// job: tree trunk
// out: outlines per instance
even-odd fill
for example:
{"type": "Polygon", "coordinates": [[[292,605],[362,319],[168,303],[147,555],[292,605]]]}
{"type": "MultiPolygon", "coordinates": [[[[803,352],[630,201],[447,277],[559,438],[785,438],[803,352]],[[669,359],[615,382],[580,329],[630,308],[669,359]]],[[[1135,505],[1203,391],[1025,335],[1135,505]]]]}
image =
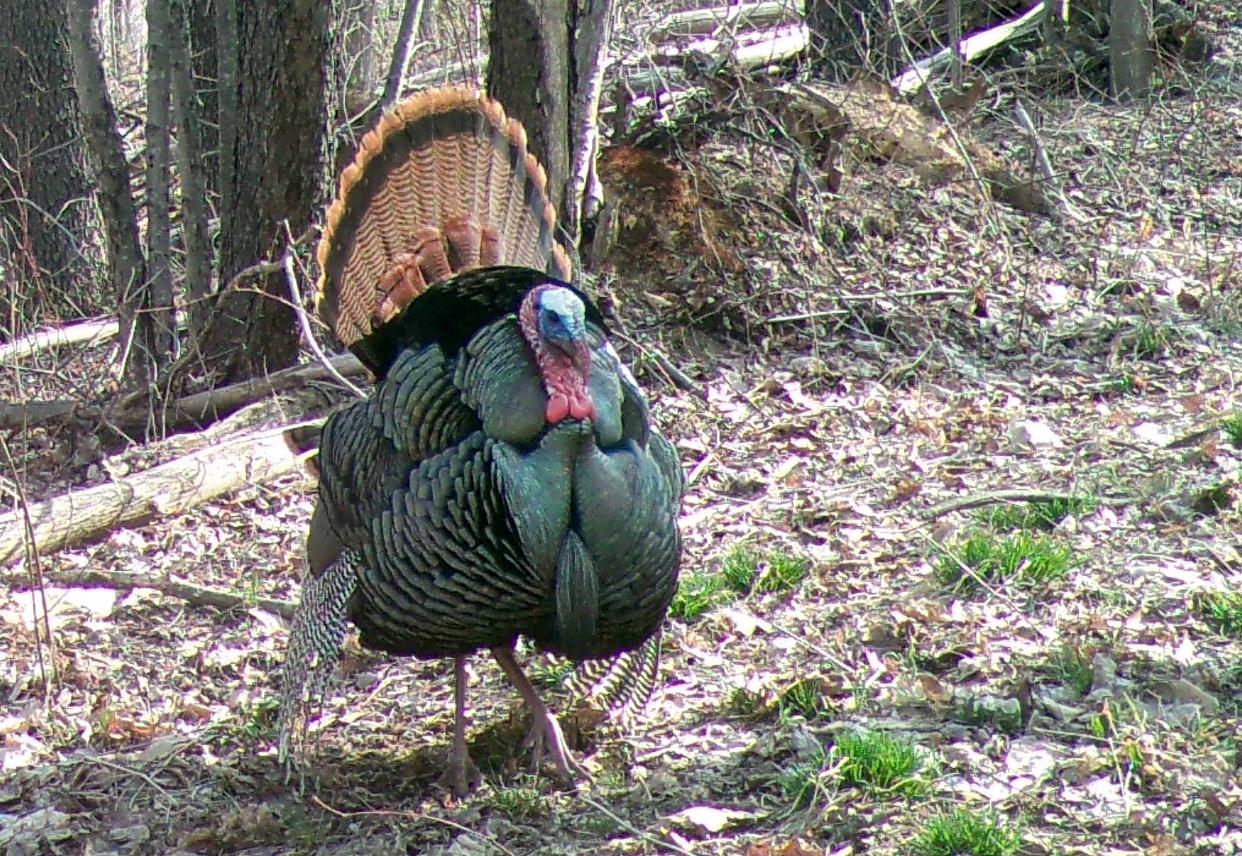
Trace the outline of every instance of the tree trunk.
{"type": "MultiPolygon", "coordinates": [[[[223,152],[222,170],[231,174],[231,190],[222,201],[220,255],[222,289],[240,271],[262,259],[278,256],[285,236],[285,221],[295,238],[309,227],[320,184],[325,101],[325,66],[328,35],[329,5],[316,0],[275,0],[264,4],[236,3],[236,40],[237,58],[235,136],[231,149],[223,152]]],[[[289,304],[283,275],[279,271],[254,280],[254,290],[235,289],[221,294],[203,343],[204,358],[222,381],[235,381],[287,366],[296,359],[299,341],[295,316],[289,304]]],[[[222,98],[222,137],[225,118],[222,98]]]]}
{"type": "Polygon", "coordinates": [[[219,71],[218,64],[217,13],[215,0],[188,0],[190,66],[192,70],[196,97],[200,106],[199,115],[203,121],[198,122],[197,146],[200,153],[203,173],[208,195],[204,200],[209,205],[219,194],[219,71]]]}
{"type": "Polygon", "coordinates": [[[344,0],[344,6],[340,11],[340,20],[344,33],[342,41],[345,53],[346,77],[345,83],[347,91],[372,97],[378,78],[378,43],[376,37],[376,0],[344,0]]]}
{"type": "Polygon", "coordinates": [[[190,332],[195,338],[208,314],[207,298],[211,292],[212,250],[208,229],[209,219],[205,162],[200,146],[202,136],[196,131],[203,126],[188,46],[188,11],[185,0],[173,0],[173,22],[169,32],[172,64],[172,101],[176,127],[177,171],[179,176],[186,289],[191,318],[190,332]]]}
{"type": "Polygon", "coordinates": [[[403,12],[392,54],[378,111],[381,114],[391,108],[401,97],[403,82],[412,51],[414,34],[421,26],[421,20],[424,10],[424,0],[405,0],[403,12]]]}
{"type": "Polygon", "coordinates": [[[570,70],[572,99],[569,123],[570,169],[566,194],[564,226],[572,241],[577,241],[581,232],[580,225],[585,216],[593,216],[603,194],[592,185],[596,183],[594,168],[598,147],[598,111],[612,27],[613,0],[576,0],[570,31],[573,48],[573,65],[570,70]]]}
{"type": "Polygon", "coordinates": [[[538,157],[548,172],[548,195],[564,220],[571,163],[570,152],[571,59],[570,4],[580,0],[510,0],[492,3],[488,37],[489,53],[486,90],[526,127],[531,151],[538,157]]]}
{"type": "Polygon", "coordinates": [[[0,325],[13,335],[31,316],[44,313],[89,314],[107,304],[91,285],[91,270],[83,251],[95,224],[78,101],[73,86],[65,0],[13,0],[0,14],[0,164],[0,246],[7,258],[4,289],[0,290],[0,325]]]}
{"type": "Polygon", "coordinates": [[[150,275],[146,286],[142,312],[137,320],[138,341],[146,353],[140,354],[153,380],[173,356],[175,337],[173,309],[171,250],[170,191],[171,170],[170,143],[171,14],[168,0],[148,0],[146,11],[148,38],[148,95],[145,131],[147,164],[146,189],[147,217],[147,255],[150,275]]]}
{"type": "Polygon", "coordinates": [[[892,0],[807,0],[805,17],[811,35],[812,65],[830,80],[843,82],[864,71],[887,80],[894,76],[903,66],[901,46],[894,19],[892,0]]]}
{"type": "MultiPolygon", "coordinates": [[[[237,24],[235,0],[214,0],[216,29],[217,99],[217,146],[216,161],[218,204],[217,212],[221,213],[233,205],[234,186],[232,153],[236,144],[237,131],[239,119],[238,113],[237,24]]],[[[217,260],[217,279],[221,284],[225,283],[217,260]]]]}
{"type": "Polygon", "coordinates": [[[107,260],[118,316],[121,354],[129,354],[140,291],[145,279],[145,261],[139,235],[136,212],[123,141],[117,129],[116,115],[109,94],[92,23],[93,0],[68,0],[69,45],[86,140],[96,165],[97,198],[107,239],[107,260]]]}
{"type": "Polygon", "coordinates": [[[1151,20],[1150,0],[1112,0],[1110,14],[1109,37],[1110,71],[1113,97],[1120,102],[1145,97],[1149,94],[1153,63],[1153,55],[1150,36],[1151,20]]]}

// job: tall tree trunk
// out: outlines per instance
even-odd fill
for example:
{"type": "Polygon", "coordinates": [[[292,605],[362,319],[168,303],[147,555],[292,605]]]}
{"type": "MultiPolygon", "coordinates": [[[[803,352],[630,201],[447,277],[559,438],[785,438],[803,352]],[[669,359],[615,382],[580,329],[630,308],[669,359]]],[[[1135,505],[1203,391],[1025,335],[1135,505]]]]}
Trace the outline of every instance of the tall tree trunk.
{"type": "Polygon", "coordinates": [[[196,337],[209,312],[207,299],[212,290],[212,249],[208,229],[208,207],[205,159],[200,148],[202,136],[196,131],[203,126],[189,51],[189,19],[185,0],[172,0],[173,19],[169,34],[170,38],[173,116],[176,127],[177,172],[180,179],[180,199],[186,290],[191,315],[190,332],[196,337]]]}
{"type": "Polygon", "coordinates": [[[173,313],[170,202],[171,161],[170,152],[171,14],[168,0],[148,0],[146,10],[148,41],[148,95],[145,131],[147,164],[146,187],[147,219],[147,255],[150,273],[137,326],[139,343],[146,350],[145,361],[151,377],[155,379],[173,355],[175,331],[173,313]]]}
{"type": "Polygon", "coordinates": [[[894,0],[807,0],[805,17],[811,35],[812,65],[829,79],[844,82],[862,71],[889,80],[902,66],[901,45],[894,18],[894,0]]]}
{"type": "Polygon", "coordinates": [[[387,74],[378,112],[382,114],[393,106],[400,97],[405,74],[411,55],[415,32],[420,29],[424,8],[424,0],[405,0],[404,7],[387,74]]]}
{"type": "Polygon", "coordinates": [[[1116,100],[1123,101],[1145,97],[1149,94],[1153,63],[1153,56],[1150,33],[1151,25],[1151,9],[1150,0],[1112,0],[1110,11],[1109,45],[1112,94],[1116,100]]]}
{"type": "Polygon", "coordinates": [[[595,129],[603,66],[611,27],[612,0],[513,0],[492,3],[488,30],[489,54],[487,90],[526,126],[532,151],[539,157],[548,173],[550,195],[572,242],[577,240],[584,199],[592,176],[596,142],[595,129]]]}
{"type": "Polygon", "coordinates": [[[492,3],[488,29],[489,55],[486,90],[505,107],[508,113],[521,121],[527,130],[531,150],[542,162],[548,174],[549,195],[563,219],[570,168],[571,42],[569,29],[571,0],[510,0],[492,3]]]}
{"type": "Polygon", "coordinates": [[[200,107],[199,114],[197,147],[201,155],[208,200],[214,199],[219,193],[219,80],[216,0],[188,0],[190,65],[193,75],[196,98],[200,107]]]}
{"type": "MultiPolygon", "coordinates": [[[[93,155],[97,185],[96,195],[107,239],[107,259],[120,329],[120,350],[123,355],[129,354],[137,308],[145,275],[145,260],[140,239],[128,165],[107,85],[92,22],[94,0],[67,0],[70,51],[86,141],[93,155]]],[[[138,365],[126,359],[126,365],[138,365]]]]}
{"type": "MultiPolygon", "coordinates": [[[[236,0],[214,0],[216,24],[217,108],[217,155],[216,160],[218,204],[217,212],[221,214],[234,204],[233,151],[236,145],[239,121],[238,108],[238,82],[237,9],[236,0]]],[[[217,278],[221,283],[225,282],[218,263],[217,278]]]]}
{"type": "Polygon", "coordinates": [[[103,298],[92,286],[90,265],[83,253],[95,224],[78,101],[73,87],[65,0],[12,0],[0,14],[0,148],[0,245],[6,252],[5,288],[0,291],[0,326],[15,334],[22,321],[42,312],[84,313],[97,310],[103,298]]]}
{"type": "Polygon", "coordinates": [[[222,170],[230,172],[232,189],[222,201],[220,261],[222,289],[202,345],[205,359],[223,381],[235,381],[287,366],[297,358],[298,346],[297,328],[283,276],[278,273],[254,277],[241,288],[228,289],[231,279],[253,263],[280,255],[285,236],[285,221],[296,238],[308,228],[319,196],[325,103],[325,73],[329,9],[321,0],[273,0],[264,4],[236,3],[237,22],[236,131],[231,150],[223,152],[222,170]]]}

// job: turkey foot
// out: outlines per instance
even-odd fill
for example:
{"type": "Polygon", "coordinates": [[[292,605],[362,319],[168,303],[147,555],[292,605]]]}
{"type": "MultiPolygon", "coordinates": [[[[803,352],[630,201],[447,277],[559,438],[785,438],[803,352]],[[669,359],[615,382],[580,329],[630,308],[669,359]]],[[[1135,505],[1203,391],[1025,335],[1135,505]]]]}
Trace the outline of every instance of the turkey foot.
{"type": "Polygon", "coordinates": [[[455,713],[453,742],[445,769],[438,781],[439,785],[458,797],[464,797],[482,783],[482,774],[469,756],[465,738],[468,720],[465,713],[467,677],[465,657],[457,657],[454,661],[455,685],[455,713]]]}
{"type": "Polygon", "coordinates": [[[511,648],[493,648],[492,652],[502,669],[518,691],[531,712],[532,724],[524,744],[532,748],[532,767],[537,769],[546,751],[551,764],[561,776],[569,779],[590,778],[587,770],[576,760],[566,744],[562,730],[554,714],[548,709],[515,660],[511,648]]]}

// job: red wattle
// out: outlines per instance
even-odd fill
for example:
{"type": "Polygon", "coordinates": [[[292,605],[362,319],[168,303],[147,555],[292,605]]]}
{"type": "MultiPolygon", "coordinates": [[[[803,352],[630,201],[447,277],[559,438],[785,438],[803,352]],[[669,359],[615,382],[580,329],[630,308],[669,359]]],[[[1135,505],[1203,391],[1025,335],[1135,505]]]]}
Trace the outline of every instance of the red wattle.
{"type": "Polygon", "coordinates": [[[556,424],[563,420],[570,415],[571,411],[570,401],[566,395],[558,392],[550,394],[548,397],[545,414],[546,421],[550,424],[556,424]]]}
{"type": "Polygon", "coordinates": [[[596,414],[595,408],[593,402],[589,396],[570,400],[569,404],[570,412],[574,419],[582,420],[595,418],[596,414]]]}

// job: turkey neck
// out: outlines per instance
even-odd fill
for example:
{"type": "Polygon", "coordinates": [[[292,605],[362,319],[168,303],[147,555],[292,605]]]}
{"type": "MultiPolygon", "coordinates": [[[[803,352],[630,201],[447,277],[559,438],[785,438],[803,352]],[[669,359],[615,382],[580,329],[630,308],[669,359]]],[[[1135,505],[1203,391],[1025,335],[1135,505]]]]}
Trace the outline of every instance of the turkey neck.
{"type": "Polygon", "coordinates": [[[573,319],[571,327],[562,338],[551,339],[542,332],[539,320],[542,299],[547,295],[562,290],[548,283],[531,290],[523,300],[519,312],[519,323],[523,336],[532,350],[547,396],[545,418],[548,424],[555,425],[568,418],[579,420],[596,418],[596,408],[589,389],[591,356],[586,340],[585,323],[580,311],[573,319]]]}

